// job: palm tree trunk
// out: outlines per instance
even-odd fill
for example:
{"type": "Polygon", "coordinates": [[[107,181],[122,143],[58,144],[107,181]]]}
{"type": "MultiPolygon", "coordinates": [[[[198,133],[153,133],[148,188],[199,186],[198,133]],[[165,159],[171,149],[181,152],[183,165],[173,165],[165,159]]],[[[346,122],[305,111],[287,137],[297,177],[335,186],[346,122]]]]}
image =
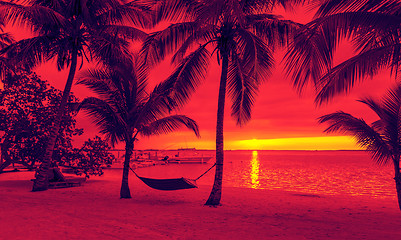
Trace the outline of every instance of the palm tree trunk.
{"type": "Polygon", "coordinates": [[[228,68],[228,55],[224,53],[222,61],[222,68],[218,100],[217,120],[216,133],[216,164],[215,177],[213,187],[209,197],[205,205],[210,205],[215,206],[220,204],[221,197],[222,191],[223,167],[224,155],[224,139],[223,135],[224,113],[225,102],[226,88],[228,68]]]}
{"type": "Polygon", "coordinates": [[[12,160],[10,158],[8,154],[8,150],[11,144],[8,136],[6,134],[4,137],[4,140],[0,147],[1,151],[1,158],[2,160],[0,166],[0,173],[8,166],[11,164],[12,164],[12,160]]]}
{"type": "Polygon", "coordinates": [[[40,191],[47,190],[49,185],[48,173],[50,166],[54,148],[58,135],[61,125],[62,119],[64,115],[66,106],[67,105],[73,81],[76,71],[78,54],[78,50],[74,49],[72,53],[71,64],[66,84],[63,93],[59,108],[49,134],[49,137],[44,155],[38,173],[34,182],[32,191],[40,191]]]}
{"type": "Polygon", "coordinates": [[[130,164],[130,160],[133,152],[133,140],[129,139],[126,143],[125,152],[125,157],[123,169],[122,181],[121,185],[120,194],[120,198],[131,198],[130,189],[129,190],[128,180],[130,164]]]}
{"type": "Polygon", "coordinates": [[[400,171],[399,160],[393,160],[394,165],[395,175],[394,179],[396,184],[396,188],[398,201],[399,208],[401,211],[401,176],[400,171]]]}

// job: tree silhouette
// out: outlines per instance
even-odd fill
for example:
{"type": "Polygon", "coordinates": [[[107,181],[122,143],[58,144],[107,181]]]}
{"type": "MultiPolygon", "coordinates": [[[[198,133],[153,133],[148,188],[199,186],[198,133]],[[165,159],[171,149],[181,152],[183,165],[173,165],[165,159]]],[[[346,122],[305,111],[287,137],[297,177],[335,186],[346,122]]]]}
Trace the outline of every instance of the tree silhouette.
{"type": "Polygon", "coordinates": [[[34,35],[33,37],[21,40],[5,48],[4,52],[16,60],[23,66],[28,69],[48,60],[56,59],[58,70],[70,67],[61,102],[51,129],[49,138],[40,169],[33,186],[33,191],[39,191],[48,189],[48,170],[57,136],[75,75],[80,59],[81,65],[86,61],[97,60],[104,58],[127,55],[129,46],[126,38],[139,40],[146,36],[145,32],[133,27],[128,27],[127,23],[142,27],[146,25],[148,8],[145,1],[129,1],[58,0],[50,1],[44,0],[18,0],[14,1],[0,1],[1,14],[6,22],[31,29],[34,35]]]}
{"type": "MultiPolygon", "coordinates": [[[[48,141],[51,124],[54,120],[56,111],[62,96],[62,92],[52,87],[45,81],[40,79],[36,74],[27,72],[19,71],[18,74],[9,75],[3,82],[3,89],[0,89],[0,130],[4,132],[2,139],[1,152],[4,163],[0,165],[0,171],[12,163],[20,163],[31,169],[38,163],[45,150],[47,140],[48,141]]],[[[70,105],[78,101],[72,94],[69,97],[69,103],[62,119],[62,126],[59,130],[58,137],[54,151],[52,164],[59,160],[72,150],[72,136],[82,134],[82,129],[75,128],[75,123],[74,114],[70,105]]]]}
{"type": "Polygon", "coordinates": [[[169,81],[163,82],[159,84],[149,93],[146,88],[148,82],[147,78],[147,74],[141,66],[139,57],[135,55],[134,61],[120,62],[107,62],[103,69],[97,69],[89,70],[81,76],[78,83],[86,86],[99,95],[99,97],[93,97],[85,98],[80,105],[80,109],[86,111],[100,129],[100,133],[105,134],[107,138],[111,141],[112,145],[120,141],[125,142],[125,156],[120,194],[120,198],[131,198],[128,181],[130,162],[134,147],[134,143],[140,135],[144,136],[148,136],[168,133],[177,130],[180,126],[185,126],[199,136],[199,132],[198,127],[195,121],[183,115],[171,115],[170,112],[179,106],[170,96],[173,90],[169,81]]]}
{"type": "Polygon", "coordinates": [[[366,147],[366,150],[371,153],[373,159],[379,164],[386,164],[391,160],[393,163],[395,174],[395,181],[399,207],[401,211],[401,178],[400,167],[401,145],[400,141],[401,137],[401,129],[400,131],[401,119],[400,115],[401,109],[401,84],[397,84],[394,88],[389,90],[387,94],[383,97],[382,101],[377,101],[371,98],[367,98],[359,101],[367,105],[370,109],[374,111],[379,118],[380,119],[369,125],[362,119],[354,117],[350,114],[341,111],[323,116],[319,118],[319,123],[327,123],[330,125],[324,132],[339,132],[349,134],[353,136],[361,147],[366,147]]]}
{"type": "Polygon", "coordinates": [[[99,175],[99,176],[103,174],[103,167],[110,167],[115,159],[114,155],[109,152],[111,148],[107,142],[100,137],[96,136],[92,139],[86,140],[81,148],[75,148],[63,154],[63,156],[58,158],[59,165],[61,165],[72,169],[72,172],[78,175],[86,174],[85,175],[88,179],[90,175],[99,175]]]}
{"type": "Polygon", "coordinates": [[[287,69],[290,73],[295,84],[301,89],[308,81],[314,82],[318,91],[316,102],[321,103],[329,100],[338,93],[347,92],[353,87],[356,82],[365,80],[367,76],[372,77],[384,69],[391,69],[392,74],[397,78],[400,72],[401,46],[400,34],[401,28],[401,2],[397,0],[379,0],[375,1],[365,0],[349,0],[345,1],[327,0],[319,6],[314,20],[301,29],[287,55],[287,69]],[[342,39],[347,39],[351,41],[357,52],[354,56],[334,66],[333,57],[342,39]]]}
{"type": "Polygon", "coordinates": [[[274,64],[273,52],[276,47],[285,46],[299,24],[284,19],[271,13],[276,6],[290,7],[290,4],[303,1],[284,1],[254,0],[250,1],[240,0],[227,1],[221,0],[196,0],[192,1],[166,1],[157,8],[156,19],[176,22],[164,30],[151,34],[144,44],[143,53],[149,63],[156,63],[170,54],[174,52],[173,63],[181,63],[172,76],[183,91],[175,93],[175,97],[180,101],[186,101],[204,77],[210,59],[214,53],[221,68],[218,104],[216,134],[216,168],[214,184],[206,205],[219,205],[221,198],[223,172],[224,148],[223,134],[224,110],[227,90],[232,101],[231,114],[240,126],[249,121],[251,117],[251,109],[258,91],[259,85],[268,78],[274,64]]]}

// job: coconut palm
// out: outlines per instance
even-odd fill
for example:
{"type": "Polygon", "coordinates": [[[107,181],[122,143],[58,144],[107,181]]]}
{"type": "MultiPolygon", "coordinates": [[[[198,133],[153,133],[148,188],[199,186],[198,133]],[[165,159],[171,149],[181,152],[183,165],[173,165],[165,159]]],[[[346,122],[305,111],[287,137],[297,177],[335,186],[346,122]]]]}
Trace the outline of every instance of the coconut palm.
{"type": "Polygon", "coordinates": [[[385,95],[380,102],[371,98],[367,98],[359,101],[367,105],[380,119],[369,125],[363,119],[354,117],[350,114],[341,111],[323,116],[319,118],[319,123],[327,123],[330,125],[324,132],[339,132],[352,135],[361,147],[365,147],[367,151],[371,153],[373,159],[379,164],[387,164],[392,160],[395,172],[395,181],[399,207],[401,211],[401,178],[400,167],[401,145],[400,138],[401,140],[401,118],[400,114],[401,110],[401,84],[398,84],[385,95]]]}
{"type": "Polygon", "coordinates": [[[21,40],[7,47],[4,52],[20,62],[20,64],[29,69],[39,64],[52,59],[56,60],[58,70],[69,68],[69,72],[58,112],[51,130],[47,146],[39,172],[33,186],[33,191],[39,191],[48,189],[48,179],[47,174],[61,121],[67,102],[77,68],[85,62],[115,56],[122,56],[128,54],[129,43],[122,36],[134,39],[143,39],[146,35],[142,30],[124,25],[130,23],[134,26],[145,27],[147,17],[144,16],[148,10],[147,6],[141,3],[146,1],[122,1],[66,0],[54,0],[50,1],[44,0],[12,0],[8,1],[0,1],[1,16],[5,16],[5,22],[32,29],[33,37],[21,40]]]}
{"type": "Polygon", "coordinates": [[[277,47],[286,45],[291,36],[294,29],[298,27],[296,23],[286,20],[272,13],[273,8],[280,5],[286,8],[292,3],[302,1],[236,0],[227,1],[223,0],[199,0],[167,1],[158,8],[156,17],[176,22],[164,30],[153,33],[145,43],[143,52],[148,62],[155,63],[174,52],[173,63],[181,63],[179,70],[174,73],[178,85],[183,86],[184,94],[175,94],[182,101],[186,101],[196,87],[204,77],[210,58],[215,54],[217,61],[221,66],[221,71],[218,101],[216,136],[216,172],[212,191],[205,205],[220,205],[222,187],[224,150],[223,135],[224,111],[227,89],[232,101],[231,114],[236,120],[238,125],[243,125],[251,119],[251,108],[254,102],[260,84],[267,79],[274,64],[273,51],[277,47]]]}
{"type": "Polygon", "coordinates": [[[125,156],[122,181],[120,195],[121,198],[131,198],[128,182],[129,164],[133,152],[135,140],[140,136],[148,136],[162,134],[171,132],[184,125],[199,136],[198,126],[195,121],[183,115],[173,115],[169,113],[178,107],[170,96],[172,90],[168,81],[163,82],[157,85],[150,94],[145,88],[148,82],[146,72],[141,69],[138,58],[132,63],[114,63],[110,62],[102,69],[94,69],[83,73],[78,83],[86,86],[99,95],[99,97],[89,97],[84,99],[80,105],[80,108],[87,112],[93,119],[95,124],[100,128],[100,132],[106,135],[113,145],[121,141],[125,143],[125,156]]]}
{"type": "Polygon", "coordinates": [[[292,78],[297,86],[301,88],[305,84],[311,81],[316,84],[318,92],[316,102],[321,103],[330,99],[338,93],[347,92],[353,87],[356,82],[361,81],[378,73],[384,69],[390,69],[395,77],[399,76],[401,55],[401,2],[397,0],[349,0],[345,1],[325,0],[318,7],[315,20],[305,26],[299,34],[287,55],[287,70],[292,74],[292,78]],[[336,65],[333,62],[334,54],[342,39],[350,40],[356,51],[354,56],[336,65]]]}

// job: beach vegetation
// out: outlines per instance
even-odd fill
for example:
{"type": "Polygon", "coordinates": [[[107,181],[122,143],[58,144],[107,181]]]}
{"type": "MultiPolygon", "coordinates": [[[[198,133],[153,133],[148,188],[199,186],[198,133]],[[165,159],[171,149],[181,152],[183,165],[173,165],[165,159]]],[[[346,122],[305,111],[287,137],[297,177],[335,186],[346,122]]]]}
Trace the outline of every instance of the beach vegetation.
{"type": "Polygon", "coordinates": [[[273,52],[278,47],[286,46],[292,37],[299,24],[292,22],[272,13],[273,9],[280,5],[285,8],[290,8],[290,4],[302,1],[271,1],[267,0],[245,1],[236,0],[232,1],[216,0],[180,1],[170,1],[166,0],[156,8],[156,20],[172,23],[166,29],[152,33],[144,44],[143,53],[148,63],[157,63],[173,53],[172,62],[180,66],[174,74],[178,84],[184,91],[175,93],[180,101],[186,101],[204,78],[204,74],[212,57],[216,59],[221,69],[219,84],[216,136],[216,165],[215,178],[212,190],[206,204],[215,206],[220,204],[222,187],[224,154],[223,130],[226,95],[232,100],[231,115],[241,127],[251,119],[251,110],[260,85],[263,81],[268,79],[274,64],[273,52]]]}
{"type": "Polygon", "coordinates": [[[111,166],[115,160],[115,156],[110,152],[111,146],[105,140],[98,136],[94,137],[86,140],[80,148],[74,148],[67,151],[61,156],[57,158],[57,164],[63,166],[72,170],[71,172],[77,175],[85,175],[88,179],[91,175],[95,175],[99,176],[103,175],[103,168],[111,167],[111,166]]]}
{"type": "Polygon", "coordinates": [[[348,92],[357,83],[368,79],[386,69],[390,69],[391,74],[398,79],[401,63],[401,42],[400,38],[401,26],[401,2],[397,0],[349,0],[345,1],[327,0],[314,5],[317,7],[315,19],[301,28],[287,55],[286,68],[295,84],[300,90],[309,82],[313,82],[317,90],[316,103],[320,104],[329,100],[340,93],[348,92]],[[336,52],[345,39],[353,45],[355,53],[344,61],[336,62],[336,52]]]}
{"type": "Polygon", "coordinates": [[[57,66],[57,70],[68,69],[68,74],[62,97],[51,128],[40,168],[33,185],[32,191],[38,191],[47,190],[49,185],[48,174],[54,147],[57,140],[57,136],[67,104],[76,71],[81,68],[84,63],[95,62],[102,58],[128,55],[129,41],[142,39],[147,35],[141,29],[132,26],[145,27],[149,24],[147,15],[149,8],[145,1],[110,1],[76,0],[69,1],[63,0],[48,1],[44,0],[16,0],[14,1],[0,1],[0,12],[6,24],[11,24],[21,31],[30,30],[32,34],[28,37],[11,44],[3,49],[3,53],[7,55],[11,60],[26,69],[30,69],[42,63],[52,60],[57,66]]]}
{"type": "Polygon", "coordinates": [[[361,118],[354,117],[353,115],[340,111],[330,114],[325,115],[319,118],[319,123],[326,123],[330,126],[324,131],[330,133],[335,132],[347,134],[353,136],[359,145],[367,150],[376,162],[381,165],[392,163],[394,168],[394,177],[399,207],[401,211],[401,178],[400,167],[401,145],[401,114],[401,85],[399,82],[394,88],[390,89],[386,95],[379,101],[372,98],[366,98],[359,101],[369,107],[377,115],[379,119],[370,124],[361,118]]]}
{"type": "Polygon", "coordinates": [[[172,88],[171,79],[163,81],[155,86],[152,91],[148,91],[148,75],[146,70],[143,66],[141,58],[135,53],[132,57],[123,62],[106,60],[103,68],[90,69],[82,73],[79,77],[78,84],[83,84],[99,96],[86,98],[80,103],[79,110],[85,111],[92,119],[99,129],[101,134],[104,134],[114,147],[116,143],[121,142],[125,143],[125,155],[120,193],[120,198],[131,198],[128,180],[131,159],[133,154],[134,144],[140,136],[149,136],[169,133],[185,126],[199,136],[199,132],[198,127],[195,121],[185,115],[171,114],[179,105],[171,96],[176,91],[172,88]]]}
{"type": "MultiPolygon", "coordinates": [[[[2,80],[3,87],[0,90],[0,131],[2,131],[2,136],[1,153],[3,162],[0,167],[0,171],[11,164],[16,163],[21,164],[32,170],[39,164],[49,137],[49,133],[51,124],[54,120],[56,112],[62,96],[62,92],[50,86],[46,81],[42,80],[34,73],[19,70],[17,74],[11,74],[2,80]]],[[[66,110],[63,115],[61,127],[58,132],[58,136],[52,156],[52,166],[69,152],[73,151],[72,142],[73,136],[78,136],[82,134],[83,130],[75,127],[76,123],[75,116],[72,105],[79,100],[70,94],[66,110]]]]}

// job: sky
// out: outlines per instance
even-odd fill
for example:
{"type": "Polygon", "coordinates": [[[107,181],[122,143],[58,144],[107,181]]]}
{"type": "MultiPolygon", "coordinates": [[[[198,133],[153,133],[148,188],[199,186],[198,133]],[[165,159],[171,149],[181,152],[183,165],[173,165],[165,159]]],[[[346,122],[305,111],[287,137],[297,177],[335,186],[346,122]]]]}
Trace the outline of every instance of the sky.
{"type": "MultiPolygon", "coordinates": [[[[300,94],[291,86],[291,79],[285,76],[281,62],[282,53],[277,53],[276,67],[272,75],[261,87],[253,108],[251,122],[240,128],[230,116],[231,101],[227,98],[224,130],[225,150],[249,149],[280,150],[341,150],[358,149],[351,137],[322,133],[326,126],[318,124],[316,119],[320,116],[340,110],[351,113],[355,116],[362,117],[369,122],[375,120],[374,116],[366,106],[354,100],[367,96],[380,97],[395,81],[385,72],[354,87],[348,95],[342,95],[335,98],[328,104],[320,106],[314,105],[314,95],[311,87],[307,88],[300,94]]],[[[215,149],[215,133],[217,106],[218,86],[221,71],[213,58],[207,77],[199,87],[187,105],[178,113],[187,115],[197,121],[200,129],[201,138],[195,137],[193,133],[185,130],[162,136],[142,137],[135,144],[136,149],[171,149],[184,148],[215,149]]],[[[47,63],[37,68],[38,75],[47,80],[56,88],[63,89],[67,76],[67,71],[57,72],[55,64],[47,63]]],[[[85,134],[74,141],[78,146],[85,140],[98,134],[97,128],[85,114],[79,113],[77,117],[77,126],[84,128],[85,134]]],[[[153,83],[167,78],[172,69],[168,61],[165,61],[152,70],[150,78],[153,83]]],[[[298,7],[293,13],[280,12],[284,17],[298,22],[305,23],[311,19],[313,14],[305,10],[306,8],[298,7]]],[[[338,62],[351,56],[352,50],[348,44],[343,44],[336,55],[338,62]]],[[[82,99],[93,94],[83,87],[74,85],[72,91],[76,96],[82,99]]],[[[120,143],[116,148],[124,148],[120,143]]]]}

